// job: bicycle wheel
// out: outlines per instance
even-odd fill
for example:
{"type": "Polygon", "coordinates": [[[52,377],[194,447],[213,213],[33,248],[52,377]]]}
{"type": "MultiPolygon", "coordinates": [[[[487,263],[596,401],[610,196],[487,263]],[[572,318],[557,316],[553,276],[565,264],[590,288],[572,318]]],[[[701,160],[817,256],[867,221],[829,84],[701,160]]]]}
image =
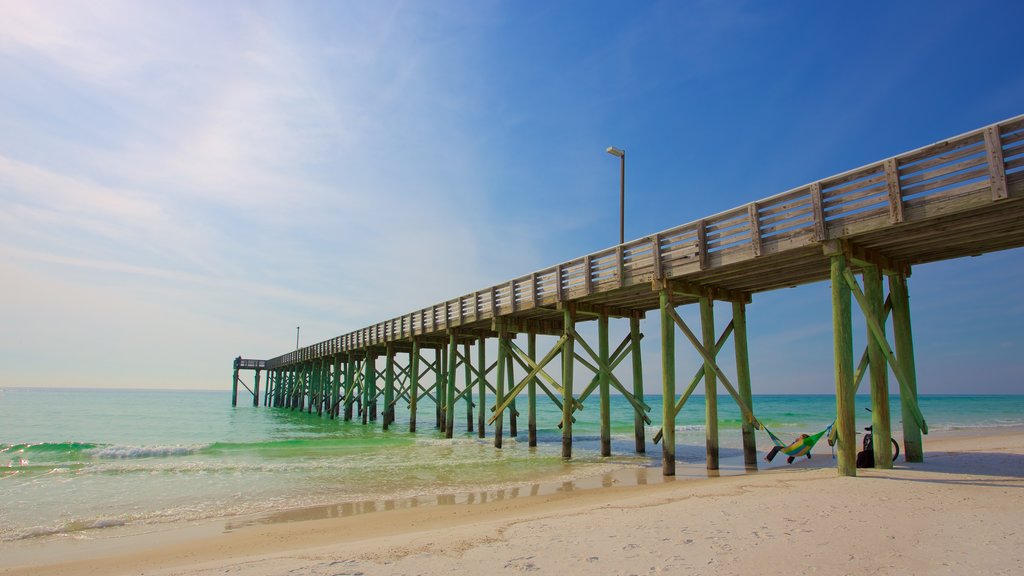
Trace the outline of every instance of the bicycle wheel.
{"type": "Polygon", "coordinates": [[[897,459],[900,453],[900,449],[899,445],[895,439],[891,439],[894,448],[893,457],[893,459],[894,463],[897,459]]]}

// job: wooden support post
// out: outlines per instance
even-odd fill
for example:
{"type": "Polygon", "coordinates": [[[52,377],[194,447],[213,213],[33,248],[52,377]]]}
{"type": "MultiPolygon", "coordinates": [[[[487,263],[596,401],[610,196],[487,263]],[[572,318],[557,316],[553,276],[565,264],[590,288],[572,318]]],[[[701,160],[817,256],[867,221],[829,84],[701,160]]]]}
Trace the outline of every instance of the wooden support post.
{"type": "Polygon", "coordinates": [[[366,349],[363,368],[362,391],[362,422],[365,426],[369,422],[370,392],[371,385],[375,388],[374,380],[376,376],[375,363],[371,350],[366,349]]]}
{"type": "Polygon", "coordinates": [[[455,406],[455,383],[457,371],[457,338],[454,330],[449,330],[449,340],[447,354],[447,365],[445,389],[445,438],[453,438],[454,432],[455,406]]]}
{"type": "Polygon", "coordinates": [[[445,430],[444,423],[445,414],[443,408],[443,404],[445,396],[445,381],[447,373],[445,366],[447,355],[443,347],[439,346],[435,348],[435,361],[434,365],[435,379],[436,429],[443,431],[445,430]]]}
{"type": "MultiPolygon", "coordinates": [[[[630,320],[630,332],[634,398],[642,402],[644,401],[643,378],[643,372],[640,343],[642,336],[640,330],[640,319],[634,315],[630,320]]],[[[635,451],[639,454],[645,453],[645,422],[642,414],[634,409],[634,421],[635,451]]]]}
{"type": "Polygon", "coordinates": [[[254,379],[253,396],[253,406],[258,408],[259,404],[260,378],[260,370],[258,367],[255,371],[254,379]]]}
{"type": "Polygon", "coordinates": [[[563,310],[563,335],[566,339],[561,351],[562,373],[562,389],[563,393],[562,406],[562,457],[569,460],[572,456],[573,400],[573,371],[575,354],[574,350],[575,314],[575,306],[571,302],[565,304],[563,310]]]}
{"type": "Polygon", "coordinates": [[[851,317],[851,289],[843,277],[847,268],[846,257],[842,254],[831,255],[830,273],[831,278],[835,376],[837,416],[836,420],[837,440],[837,465],[839,476],[856,476],[856,431],[853,377],[853,353],[851,317]]]}
{"type": "MultiPolygon", "coordinates": [[[[516,382],[514,374],[514,356],[510,346],[508,345],[511,341],[511,336],[506,338],[507,353],[505,357],[506,361],[506,391],[511,391],[516,382]]],[[[518,437],[517,421],[518,417],[518,413],[516,405],[516,397],[514,394],[510,399],[508,410],[509,412],[509,427],[510,437],[514,438],[518,437]]]]}
{"type": "Polygon", "coordinates": [[[675,348],[674,339],[675,325],[669,311],[672,306],[669,289],[663,288],[659,292],[660,307],[662,370],[662,381],[663,387],[662,402],[663,406],[662,423],[663,436],[662,441],[663,463],[663,476],[675,476],[675,412],[674,408],[675,388],[675,348]]]}
{"type": "Polygon", "coordinates": [[[319,360],[315,365],[314,371],[316,383],[315,402],[318,416],[323,416],[323,400],[324,394],[323,394],[325,379],[325,363],[323,360],[319,360]]]}
{"type": "Polygon", "coordinates": [[[609,354],[608,314],[602,311],[598,319],[598,355],[600,410],[600,447],[601,455],[606,457],[611,455],[610,393],[609,354]]]}
{"type": "Polygon", "coordinates": [[[467,341],[463,346],[464,385],[463,396],[466,404],[467,422],[467,432],[471,434],[474,430],[473,417],[472,386],[473,382],[472,375],[472,368],[470,358],[470,345],[467,341]]]}
{"type": "Polygon", "coordinates": [[[341,392],[341,355],[339,354],[334,356],[334,361],[331,365],[331,400],[328,402],[329,414],[332,420],[338,415],[338,399],[341,392]]]}
{"type": "Polygon", "coordinates": [[[889,277],[889,289],[892,303],[893,329],[898,362],[907,381],[907,393],[900,393],[903,428],[904,454],[906,462],[923,462],[923,450],[921,429],[910,407],[917,404],[917,386],[908,289],[906,276],[901,274],[889,277]]]}
{"type": "MultiPolygon", "coordinates": [[[[717,373],[713,362],[705,360],[704,386],[705,390],[706,444],[706,462],[708,470],[719,470],[719,444],[717,398],[717,373]]],[[[706,350],[715,350],[716,338],[714,320],[713,300],[707,296],[701,296],[699,301],[702,330],[702,343],[706,350]]]]}
{"type": "MultiPolygon", "coordinates": [[[[528,394],[528,447],[537,447],[536,397],[537,378],[531,378],[527,388],[528,394]]],[[[532,331],[528,333],[527,350],[528,356],[532,361],[536,362],[536,334],[532,331]]]]}
{"type": "MultiPolygon", "coordinates": [[[[737,373],[737,386],[739,395],[750,409],[753,410],[749,363],[748,345],[746,324],[745,303],[740,301],[732,303],[733,317],[734,343],[737,373]]],[[[745,468],[754,472],[758,469],[757,462],[756,439],[753,424],[744,419],[741,425],[745,468]]]]}
{"type": "Polygon", "coordinates": [[[394,382],[395,378],[394,367],[394,349],[393,344],[389,342],[386,346],[385,376],[384,395],[384,405],[382,417],[382,428],[387,431],[393,419],[392,418],[395,400],[394,399],[394,382]]]}
{"type": "Polygon", "coordinates": [[[232,386],[232,407],[237,407],[238,376],[239,366],[240,361],[240,357],[234,361],[233,371],[232,386]]]}
{"type": "Polygon", "coordinates": [[[419,341],[413,337],[409,362],[410,368],[410,415],[409,430],[412,434],[416,432],[417,409],[420,386],[419,379],[420,373],[419,369],[420,353],[419,341]]]}
{"type": "Polygon", "coordinates": [[[352,404],[354,400],[353,395],[353,389],[355,382],[355,359],[350,352],[346,357],[345,370],[345,384],[344,421],[351,421],[353,415],[352,404]]]}
{"type": "MultiPolygon", "coordinates": [[[[888,440],[891,436],[891,423],[889,411],[888,368],[881,348],[875,339],[870,337],[869,328],[868,349],[871,383],[871,394],[872,410],[871,415],[873,436],[878,440],[873,443],[875,467],[882,469],[891,469],[893,464],[892,444],[888,440]]],[[[884,327],[884,317],[883,313],[884,301],[881,272],[877,266],[867,264],[863,269],[864,292],[872,314],[884,327]]]]}
{"type": "Polygon", "coordinates": [[[485,438],[486,429],[485,424],[486,396],[486,389],[487,385],[486,378],[486,371],[487,367],[485,349],[486,337],[480,337],[478,344],[478,379],[477,383],[478,389],[478,434],[479,438],[485,438]]]}
{"type": "MultiPolygon", "coordinates": [[[[496,392],[495,390],[496,402],[496,407],[500,408],[504,401],[505,379],[505,370],[507,349],[506,342],[506,334],[504,326],[499,323],[498,330],[497,373],[496,392]]],[[[499,449],[502,448],[503,434],[503,415],[504,411],[499,409],[495,415],[494,426],[494,446],[499,449]]]]}

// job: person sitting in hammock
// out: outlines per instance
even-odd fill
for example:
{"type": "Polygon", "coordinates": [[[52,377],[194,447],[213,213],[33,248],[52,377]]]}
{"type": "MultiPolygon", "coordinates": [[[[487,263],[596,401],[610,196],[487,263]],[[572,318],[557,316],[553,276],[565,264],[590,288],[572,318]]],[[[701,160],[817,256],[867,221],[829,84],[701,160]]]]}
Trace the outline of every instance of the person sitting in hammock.
{"type": "MultiPolygon", "coordinates": [[[[771,448],[771,450],[766,454],[765,459],[767,462],[771,462],[777,454],[785,448],[785,446],[776,445],[771,448]]],[[[802,434],[790,445],[793,446],[801,444],[806,439],[811,437],[806,434],[802,434]]],[[[787,459],[787,463],[792,464],[797,456],[791,455],[787,459]]],[[[811,458],[810,450],[809,447],[804,454],[807,458],[811,458]]]]}

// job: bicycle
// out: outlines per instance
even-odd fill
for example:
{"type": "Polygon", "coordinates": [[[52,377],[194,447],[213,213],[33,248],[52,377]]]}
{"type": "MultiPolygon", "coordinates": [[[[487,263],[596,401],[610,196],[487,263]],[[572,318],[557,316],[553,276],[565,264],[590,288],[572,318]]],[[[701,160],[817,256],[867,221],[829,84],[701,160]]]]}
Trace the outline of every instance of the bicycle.
{"type": "MultiPolygon", "coordinates": [[[[864,436],[862,443],[863,451],[857,454],[856,467],[861,468],[870,468],[874,467],[873,441],[873,425],[863,428],[867,432],[864,436]]],[[[894,448],[892,460],[895,462],[900,454],[900,447],[898,443],[894,438],[890,438],[894,448]]],[[[866,408],[867,412],[871,412],[870,408],[866,408]]]]}

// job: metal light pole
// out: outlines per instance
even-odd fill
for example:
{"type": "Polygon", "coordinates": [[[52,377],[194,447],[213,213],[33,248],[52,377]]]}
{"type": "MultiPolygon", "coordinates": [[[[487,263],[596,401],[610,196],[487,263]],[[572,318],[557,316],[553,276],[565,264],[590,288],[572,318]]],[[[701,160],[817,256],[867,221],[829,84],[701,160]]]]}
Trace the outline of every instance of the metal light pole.
{"type": "Polygon", "coordinates": [[[620,161],[620,240],[619,244],[624,244],[624,200],[625,196],[624,191],[625,163],[625,150],[610,146],[606,150],[607,153],[619,157],[620,161]]]}
{"type": "Polygon", "coordinates": [[[299,336],[300,328],[298,325],[296,328],[296,350],[300,349],[299,348],[299,336]]]}

